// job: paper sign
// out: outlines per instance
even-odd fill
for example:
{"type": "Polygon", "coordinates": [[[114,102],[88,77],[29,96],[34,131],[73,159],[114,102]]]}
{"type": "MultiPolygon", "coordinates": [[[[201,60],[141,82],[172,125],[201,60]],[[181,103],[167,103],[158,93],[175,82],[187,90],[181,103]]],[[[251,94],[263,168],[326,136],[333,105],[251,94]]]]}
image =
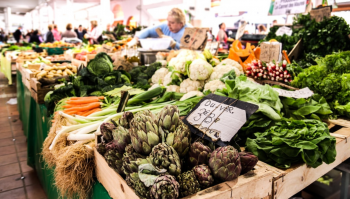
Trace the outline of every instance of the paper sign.
{"type": "Polygon", "coordinates": [[[285,15],[301,13],[305,12],[307,4],[307,0],[275,0],[273,6],[272,16],[273,15],[285,15]]]}
{"type": "Polygon", "coordinates": [[[194,126],[211,138],[214,142],[220,139],[225,142],[230,141],[233,137],[246,122],[246,111],[242,109],[238,108],[234,106],[230,106],[213,100],[207,99],[202,102],[187,118],[187,120],[190,124],[194,126]]]}
{"type": "Polygon", "coordinates": [[[219,47],[219,42],[208,41],[206,45],[205,49],[208,49],[211,53],[212,55],[216,55],[217,53],[217,51],[219,47]]]}
{"type": "Polygon", "coordinates": [[[114,46],[110,46],[105,44],[103,44],[99,50],[99,52],[112,53],[114,48],[114,46]]]}
{"type": "Polygon", "coordinates": [[[289,36],[291,36],[293,32],[291,28],[284,26],[282,27],[281,27],[277,30],[275,34],[277,35],[275,36],[283,36],[285,34],[289,36]]]}
{"type": "Polygon", "coordinates": [[[247,24],[247,22],[245,22],[242,24],[241,25],[238,30],[236,34],[236,40],[239,40],[244,34],[245,29],[247,24]]]}
{"type": "Polygon", "coordinates": [[[180,41],[181,47],[181,48],[188,49],[197,50],[201,50],[205,48],[205,46],[207,39],[207,28],[185,28],[184,34],[183,35],[180,41]]]}
{"type": "Polygon", "coordinates": [[[323,21],[324,17],[326,18],[330,18],[331,14],[331,7],[327,6],[328,7],[324,7],[316,9],[311,10],[310,13],[311,19],[315,19],[317,21],[315,22],[319,22],[323,21]]]}
{"type": "Polygon", "coordinates": [[[278,42],[262,42],[260,46],[261,49],[260,60],[265,62],[276,61],[280,61],[282,57],[281,51],[282,47],[282,44],[278,42]]]}
{"type": "Polygon", "coordinates": [[[284,89],[272,88],[279,93],[279,96],[288,97],[297,98],[295,99],[302,98],[307,98],[311,97],[314,93],[307,87],[299,90],[293,91],[282,90],[284,89]]]}

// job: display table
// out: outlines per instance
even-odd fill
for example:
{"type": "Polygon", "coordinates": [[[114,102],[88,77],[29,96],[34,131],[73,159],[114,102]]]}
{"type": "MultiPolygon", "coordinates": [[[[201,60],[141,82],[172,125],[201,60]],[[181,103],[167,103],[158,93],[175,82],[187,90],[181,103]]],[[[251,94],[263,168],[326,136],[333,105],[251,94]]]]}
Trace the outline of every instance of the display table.
{"type": "MultiPolygon", "coordinates": [[[[49,132],[51,126],[50,117],[47,116],[47,110],[45,105],[36,103],[34,99],[31,97],[29,89],[23,85],[22,80],[21,73],[17,71],[16,81],[17,85],[17,102],[18,110],[20,114],[20,118],[23,124],[24,135],[25,134],[27,138],[27,164],[36,170],[38,177],[45,192],[49,199],[53,199],[60,198],[57,190],[54,184],[53,169],[47,168],[45,164],[40,155],[43,143],[49,132]]],[[[93,187],[90,199],[110,199],[108,193],[102,185],[97,181],[93,187]]]]}
{"type": "MultiPolygon", "coordinates": [[[[290,169],[282,170],[263,163],[258,164],[256,168],[262,168],[274,174],[268,175],[260,175],[256,170],[255,174],[256,178],[252,181],[258,184],[255,186],[261,188],[262,184],[257,183],[260,178],[269,177],[266,184],[270,186],[270,190],[266,190],[266,197],[259,198],[274,198],[274,199],[290,197],[302,190],[323,175],[336,167],[350,157],[350,142],[347,141],[350,139],[350,122],[342,119],[328,121],[330,122],[329,128],[338,125],[340,128],[331,134],[338,140],[336,145],[337,153],[336,161],[330,165],[323,164],[316,169],[307,167],[305,164],[293,165],[290,169]]],[[[47,110],[45,105],[36,103],[30,94],[30,91],[22,82],[21,72],[17,71],[17,92],[18,108],[23,125],[24,133],[27,138],[27,164],[35,169],[39,179],[49,199],[55,199],[60,197],[55,185],[53,174],[54,170],[47,168],[40,155],[43,143],[49,132],[51,125],[51,119],[47,114],[47,110]]],[[[242,185],[245,181],[243,179],[226,182],[228,188],[220,198],[230,198],[233,194],[245,195],[247,189],[242,185]]],[[[109,199],[111,198],[105,188],[96,180],[91,193],[90,198],[109,199]]],[[[208,189],[191,196],[191,198],[210,198],[219,194],[215,191],[204,195],[204,193],[212,189],[208,189]]],[[[113,190],[118,189],[113,183],[113,190]]]]}

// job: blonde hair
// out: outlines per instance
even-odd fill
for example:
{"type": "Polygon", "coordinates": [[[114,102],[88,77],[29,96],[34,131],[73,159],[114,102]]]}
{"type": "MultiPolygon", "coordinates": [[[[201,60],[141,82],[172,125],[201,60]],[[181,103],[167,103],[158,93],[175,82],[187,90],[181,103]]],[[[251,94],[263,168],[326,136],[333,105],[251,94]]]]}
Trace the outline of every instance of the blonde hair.
{"type": "Polygon", "coordinates": [[[97,27],[98,25],[96,20],[92,21],[91,20],[91,24],[93,27],[97,27]]]}
{"type": "Polygon", "coordinates": [[[184,14],[182,10],[178,8],[173,8],[173,10],[172,8],[168,14],[168,16],[170,16],[174,17],[175,21],[178,23],[182,23],[184,26],[186,23],[186,19],[184,14]]]}
{"type": "Polygon", "coordinates": [[[72,24],[68,23],[66,27],[66,30],[72,30],[72,24]]]}

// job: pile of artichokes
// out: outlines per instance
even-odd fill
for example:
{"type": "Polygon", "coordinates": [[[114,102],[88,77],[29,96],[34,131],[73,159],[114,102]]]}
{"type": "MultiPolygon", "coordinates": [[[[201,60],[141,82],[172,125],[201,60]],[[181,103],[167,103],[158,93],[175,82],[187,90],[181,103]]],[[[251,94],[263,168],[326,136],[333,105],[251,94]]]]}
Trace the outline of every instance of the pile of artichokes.
{"type": "Polygon", "coordinates": [[[206,189],[216,183],[236,179],[242,172],[247,172],[253,168],[258,161],[257,157],[249,153],[243,152],[239,153],[234,147],[230,146],[221,147],[214,149],[214,145],[199,139],[192,143],[192,136],[189,128],[183,123],[179,117],[179,110],[176,106],[168,105],[161,110],[156,116],[149,110],[139,112],[134,115],[129,112],[125,112],[123,116],[118,120],[110,123],[105,123],[101,125],[102,142],[97,147],[98,152],[105,157],[107,163],[118,173],[125,178],[128,185],[134,189],[136,194],[141,198],[151,198],[156,199],[160,198],[175,199],[188,196],[196,193],[202,189],[206,189]],[[155,170],[142,170],[146,164],[148,169],[150,165],[155,170]]]}

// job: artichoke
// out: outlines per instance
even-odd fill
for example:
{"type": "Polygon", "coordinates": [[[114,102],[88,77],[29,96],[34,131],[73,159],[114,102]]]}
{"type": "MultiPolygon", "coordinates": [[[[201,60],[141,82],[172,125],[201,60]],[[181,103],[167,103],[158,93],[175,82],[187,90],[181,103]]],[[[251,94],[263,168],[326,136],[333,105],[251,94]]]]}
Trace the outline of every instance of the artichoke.
{"type": "Polygon", "coordinates": [[[117,149],[120,153],[124,153],[125,151],[126,146],[131,143],[131,139],[130,137],[129,130],[124,128],[125,127],[119,126],[117,127],[112,132],[113,137],[113,141],[115,144],[117,149]]]}
{"type": "Polygon", "coordinates": [[[149,159],[152,164],[157,167],[161,169],[166,169],[170,175],[178,176],[181,172],[181,166],[180,159],[177,153],[173,147],[169,146],[165,143],[159,143],[159,144],[155,146],[149,156],[149,159]]]}
{"type": "Polygon", "coordinates": [[[162,175],[158,177],[153,185],[150,190],[151,198],[156,199],[177,199],[179,196],[179,190],[180,186],[178,182],[176,180],[174,176],[168,175],[162,175]]]}
{"type": "Polygon", "coordinates": [[[194,173],[195,172],[191,170],[181,174],[177,177],[180,187],[180,195],[181,197],[185,197],[196,193],[199,191],[200,191],[200,185],[194,173]]]}
{"type": "Polygon", "coordinates": [[[122,167],[122,163],[123,152],[119,152],[117,149],[117,148],[116,144],[112,141],[106,145],[106,151],[107,151],[104,155],[106,161],[110,167],[114,169],[117,173],[122,174],[123,174],[122,167]]]}
{"type": "Polygon", "coordinates": [[[127,176],[134,172],[138,173],[138,166],[137,159],[140,158],[144,158],[146,157],[142,155],[137,153],[136,152],[131,144],[130,144],[125,148],[125,152],[123,155],[123,159],[122,157],[123,164],[122,169],[125,175],[127,175],[127,176]]]}
{"type": "Polygon", "coordinates": [[[167,143],[168,145],[173,147],[177,152],[180,157],[184,157],[188,152],[190,147],[191,139],[191,133],[189,129],[179,118],[179,110],[177,106],[171,105],[166,105],[161,111],[158,115],[158,121],[159,131],[162,137],[163,141],[167,143]]]}
{"type": "Polygon", "coordinates": [[[180,120],[181,123],[176,129],[174,133],[169,133],[166,139],[166,143],[174,148],[180,157],[182,157],[186,156],[190,148],[191,140],[191,133],[188,127],[181,121],[180,120]]]}
{"type": "Polygon", "coordinates": [[[126,181],[128,185],[134,189],[136,194],[141,198],[144,199],[149,199],[150,197],[150,188],[146,187],[142,181],[140,181],[138,174],[139,173],[133,173],[126,177],[126,181]]]}
{"type": "Polygon", "coordinates": [[[253,169],[255,165],[256,165],[258,161],[258,157],[254,155],[250,152],[240,152],[239,154],[241,163],[242,171],[242,173],[245,173],[253,169]]]}
{"type": "Polygon", "coordinates": [[[113,124],[111,123],[102,123],[100,127],[101,134],[103,135],[103,139],[104,139],[106,143],[108,143],[113,140],[113,138],[112,131],[117,127],[113,124]]]}
{"type": "Polygon", "coordinates": [[[196,177],[196,178],[201,186],[202,190],[203,189],[210,187],[214,182],[214,179],[208,166],[203,164],[204,165],[199,165],[194,167],[193,170],[196,177]]]}
{"type": "Polygon", "coordinates": [[[158,117],[158,122],[159,130],[164,132],[166,137],[169,133],[176,131],[175,130],[177,126],[178,126],[180,122],[179,115],[179,110],[177,106],[173,105],[167,105],[159,112],[158,117]]]}
{"type": "Polygon", "coordinates": [[[134,117],[133,113],[131,112],[125,112],[122,117],[118,120],[116,122],[117,125],[120,126],[125,127],[123,128],[129,129],[130,127],[130,123],[134,117]]]}
{"type": "Polygon", "coordinates": [[[155,117],[149,110],[145,110],[137,113],[131,122],[130,135],[132,144],[136,152],[145,155],[149,155],[153,147],[159,143],[161,138],[159,137],[158,128],[155,117]]]}
{"type": "Polygon", "coordinates": [[[209,166],[212,172],[214,177],[220,179],[218,180],[227,181],[232,180],[236,178],[240,175],[242,169],[240,159],[239,153],[238,152],[234,147],[230,146],[226,146],[224,147],[220,147],[216,149],[216,150],[212,152],[209,161],[209,166]]]}
{"type": "Polygon", "coordinates": [[[97,144],[97,148],[96,146],[98,152],[103,156],[107,151],[106,148],[106,144],[104,142],[97,144]]]}
{"type": "Polygon", "coordinates": [[[208,164],[210,156],[212,152],[212,150],[207,146],[200,142],[195,142],[191,145],[189,153],[189,161],[192,166],[194,166],[202,164],[208,164]]]}

